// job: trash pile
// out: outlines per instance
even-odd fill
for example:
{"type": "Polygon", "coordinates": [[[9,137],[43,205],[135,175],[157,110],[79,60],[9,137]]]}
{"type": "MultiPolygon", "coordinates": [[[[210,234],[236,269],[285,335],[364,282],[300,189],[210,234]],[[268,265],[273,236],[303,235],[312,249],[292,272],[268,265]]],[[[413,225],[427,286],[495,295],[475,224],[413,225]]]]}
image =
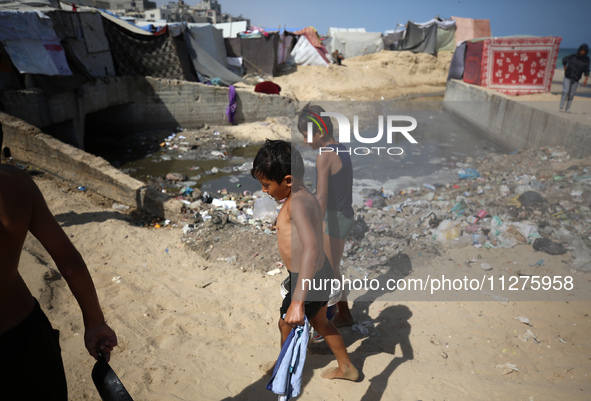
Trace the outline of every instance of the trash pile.
{"type": "Polygon", "coordinates": [[[181,194],[177,197],[185,205],[182,215],[182,220],[178,223],[183,230],[182,242],[191,249],[205,257],[223,261],[239,266],[243,270],[256,262],[261,262],[251,267],[265,271],[277,268],[275,262],[280,261],[275,235],[276,231],[275,222],[281,205],[261,191],[253,193],[246,191],[239,193],[230,193],[225,190],[217,191],[214,195],[207,192],[201,193],[199,189],[195,189],[189,193],[181,194]]]}
{"type": "MultiPolygon", "coordinates": [[[[356,223],[346,243],[341,270],[365,274],[385,268],[390,259],[400,253],[420,253],[425,256],[440,256],[446,249],[472,246],[478,248],[511,248],[520,244],[531,246],[533,250],[555,255],[570,253],[572,261],[568,268],[591,272],[591,209],[588,201],[591,197],[591,166],[588,159],[572,160],[559,148],[544,147],[507,155],[493,153],[478,160],[466,159],[469,166],[458,170],[457,180],[451,183],[432,185],[427,183],[395,192],[382,189],[365,190],[360,194],[362,199],[354,204],[356,223]]],[[[214,194],[202,193],[197,189],[178,195],[185,204],[183,241],[190,245],[211,237],[211,233],[220,230],[238,230],[235,239],[247,244],[253,233],[270,236],[268,254],[271,258],[277,255],[274,222],[281,205],[259,191],[251,194],[247,191],[237,194],[224,191],[214,194]]],[[[225,231],[214,235],[222,240],[235,235],[225,231]]]]}
{"type": "Polygon", "coordinates": [[[356,207],[357,224],[345,247],[344,267],[364,271],[378,268],[397,253],[416,248],[424,255],[439,255],[444,249],[471,246],[479,248],[511,248],[519,244],[529,244],[534,250],[553,255],[560,255],[570,252],[574,260],[569,268],[582,271],[591,271],[591,209],[588,201],[591,197],[591,166],[588,160],[573,160],[561,149],[544,147],[510,155],[492,154],[480,160],[466,160],[472,167],[459,169],[456,182],[437,186],[426,184],[402,190],[395,194],[382,189],[363,192],[363,204],[356,207]]]}

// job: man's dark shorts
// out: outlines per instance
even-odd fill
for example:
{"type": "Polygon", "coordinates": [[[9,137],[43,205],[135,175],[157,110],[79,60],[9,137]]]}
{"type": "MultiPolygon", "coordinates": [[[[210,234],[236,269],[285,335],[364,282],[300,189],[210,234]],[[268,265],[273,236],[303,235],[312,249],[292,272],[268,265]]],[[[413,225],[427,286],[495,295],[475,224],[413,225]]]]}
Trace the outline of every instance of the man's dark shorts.
{"type": "MultiPolygon", "coordinates": [[[[305,309],[305,314],[309,321],[316,316],[316,315],[328,302],[331,291],[331,286],[329,281],[323,281],[335,279],[332,267],[326,256],[323,268],[318,272],[316,274],[313,281],[313,288],[309,289],[304,307],[305,309]],[[320,284],[321,280],[323,285],[321,289],[313,289],[316,288],[321,288],[320,284]]],[[[298,277],[298,273],[290,273],[290,282],[287,286],[288,292],[284,299],[280,309],[281,316],[283,316],[287,311],[291,303],[291,295],[297,283],[298,277]]]]}
{"type": "Polygon", "coordinates": [[[67,386],[59,342],[59,332],[53,328],[36,299],[33,311],[19,325],[0,335],[0,400],[46,400],[67,401],[67,386]]]}

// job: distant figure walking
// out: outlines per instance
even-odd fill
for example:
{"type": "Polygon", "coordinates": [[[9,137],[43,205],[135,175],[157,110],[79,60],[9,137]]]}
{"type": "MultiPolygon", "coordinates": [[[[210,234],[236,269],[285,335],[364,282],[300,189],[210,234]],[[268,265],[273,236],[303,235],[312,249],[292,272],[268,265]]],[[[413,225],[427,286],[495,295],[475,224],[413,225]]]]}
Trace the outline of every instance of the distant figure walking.
{"type": "Polygon", "coordinates": [[[579,46],[576,54],[572,54],[563,58],[562,63],[564,67],[565,73],[563,84],[562,95],[560,103],[560,111],[569,112],[579,81],[583,74],[586,75],[582,86],[586,86],[590,71],[590,60],[588,56],[589,47],[586,43],[579,46]]]}

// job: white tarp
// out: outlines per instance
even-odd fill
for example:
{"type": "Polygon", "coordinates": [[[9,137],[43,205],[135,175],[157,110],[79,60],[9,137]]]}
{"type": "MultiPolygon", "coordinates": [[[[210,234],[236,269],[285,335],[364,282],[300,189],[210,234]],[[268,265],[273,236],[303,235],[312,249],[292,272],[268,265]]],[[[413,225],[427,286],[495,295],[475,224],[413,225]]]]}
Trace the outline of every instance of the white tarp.
{"type": "Polygon", "coordinates": [[[238,33],[246,31],[248,27],[246,21],[237,21],[239,22],[220,23],[213,25],[218,29],[222,30],[223,36],[225,38],[234,38],[238,36],[238,33]]]}
{"type": "Polygon", "coordinates": [[[15,67],[22,73],[41,74],[53,76],[58,75],[73,75],[67,63],[64,50],[54,29],[52,20],[40,11],[21,12],[17,11],[0,11],[0,38],[15,67]]]}
{"type": "Polygon", "coordinates": [[[363,28],[345,28],[329,27],[328,29],[327,36],[332,37],[334,32],[361,32],[365,33],[367,29],[363,28]]]}
{"type": "Polygon", "coordinates": [[[3,10],[33,11],[41,9],[45,11],[55,10],[60,8],[59,0],[0,0],[0,8],[3,10]]]}
{"type": "Polygon", "coordinates": [[[298,40],[291,53],[291,56],[294,58],[294,62],[299,65],[307,65],[305,66],[315,65],[328,66],[328,64],[322,57],[319,53],[317,49],[312,45],[305,35],[301,35],[298,40]]]}
{"type": "Polygon", "coordinates": [[[450,29],[454,27],[456,22],[452,19],[444,20],[439,20],[435,18],[423,23],[416,23],[414,24],[420,28],[427,28],[434,24],[436,24],[439,28],[446,29],[450,29]]]}
{"type": "Polygon", "coordinates": [[[370,54],[382,51],[384,47],[381,33],[365,32],[334,32],[330,44],[329,54],[331,54],[337,49],[345,58],[345,59],[363,55],[370,54]]]}

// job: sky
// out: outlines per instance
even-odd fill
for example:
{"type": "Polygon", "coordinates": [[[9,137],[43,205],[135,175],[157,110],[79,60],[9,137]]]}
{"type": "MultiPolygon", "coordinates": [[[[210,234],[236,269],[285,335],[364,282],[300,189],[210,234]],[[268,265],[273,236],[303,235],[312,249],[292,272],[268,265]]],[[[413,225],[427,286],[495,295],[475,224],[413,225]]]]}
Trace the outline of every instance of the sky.
{"type": "MultiPolygon", "coordinates": [[[[368,32],[382,32],[396,28],[397,23],[405,24],[408,20],[416,22],[425,22],[437,16],[443,19],[453,16],[478,19],[489,19],[493,36],[527,35],[542,36],[562,36],[561,48],[576,48],[582,43],[591,44],[591,0],[411,0],[407,1],[385,0],[255,0],[218,0],[223,12],[236,16],[240,15],[251,20],[251,24],[269,28],[299,28],[314,26],[320,34],[326,34],[329,27],[352,28],[364,27],[368,32]]],[[[195,6],[200,0],[185,0],[186,5],[195,6]]],[[[158,5],[164,5],[169,0],[157,0],[158,5]]]]}

